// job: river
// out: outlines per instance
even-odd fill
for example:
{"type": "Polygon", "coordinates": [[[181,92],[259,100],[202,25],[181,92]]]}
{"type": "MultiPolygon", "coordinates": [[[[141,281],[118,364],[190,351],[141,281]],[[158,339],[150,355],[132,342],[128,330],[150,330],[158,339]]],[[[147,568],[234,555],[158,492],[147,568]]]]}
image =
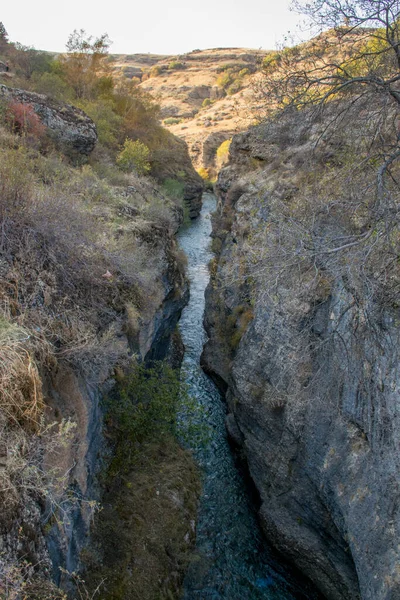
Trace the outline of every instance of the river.
{"type": "Polygon", "coordinates": [[[186,576],[184,586],[184,600],[258,600],[300,600],[321,598],[295,576],[288,567],[283,566],[268,546],[261,533],[247,485],[237,465],[226,435],[225,426],[225,406],[215,385],[203,372],[200,366],[200,357],[206,336],[203,326],[203,317],[205,302],[204,293],[209,280],[208,264],[213,255],[209,248],[211,229],[211,214],[216,205],[215,195],[207,193],[204,197],[201,215],[197,219],[182,227],[178,236],[180,245],[188,257],[188,273],[190,281],[190,300],[182,315],[179,326],[185,349],[185,354],[182,367],[190,396],[194,399],[196,419],[205,435],[192,436],[188,443],[203,472],[203,490],[200,502],[196,535],[196,553],[186,576]]]}

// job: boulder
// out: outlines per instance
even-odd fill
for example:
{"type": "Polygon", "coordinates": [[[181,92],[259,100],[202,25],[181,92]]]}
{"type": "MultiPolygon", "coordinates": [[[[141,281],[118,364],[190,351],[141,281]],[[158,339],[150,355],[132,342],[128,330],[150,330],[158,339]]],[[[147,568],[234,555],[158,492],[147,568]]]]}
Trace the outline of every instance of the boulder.
{"type": "Polygon", "coordinates": [[[68,104],[57,101],[45,95],[14,88],[10,88],[4,85],[0,85],[0,99],[3,98],[7,100],[31,105],[43,124],[46,126],[48,134],[53,140],[58,148],[68,156],[75,158],[80,155],[87,156],[93,151],[98,138],[95,124],[90,117],[80,109],[68,104]]]}

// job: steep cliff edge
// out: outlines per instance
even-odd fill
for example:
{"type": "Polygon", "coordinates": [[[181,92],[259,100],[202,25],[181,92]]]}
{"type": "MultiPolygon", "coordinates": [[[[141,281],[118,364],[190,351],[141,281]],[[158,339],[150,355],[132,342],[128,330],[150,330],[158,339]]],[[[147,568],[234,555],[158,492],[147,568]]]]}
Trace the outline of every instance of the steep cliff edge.
{"type": "Polygon", "coordinates": [[[398,271],[379,234],[373,235],[367,219],[368,196],[373,188],[374,174],[365,167],[350,125],[324,137],[324,122],[308,120],[307,114],[295,113],[233,137],[230,165],[221,172],[218,180],[219,208],[214,219],[214,250],[218,253],[211,265],[212,280],[207,292],[206,327],[210,338],[203,353],[203,364],[225,391],[228,408],[227,427],[233,441],[243,447],[251,474],[261,497],[260,520],[267,536],[275,546],[315,582],[326,597],[333,600],[397,598],[400,594],[399,555],[399,442],[400,428],[398,402],[399,367],[398,354],[399,341],[397,291],[398,271]],[[360,236],[352,246],[337,250],[352,236],[360,236]],[[365,245],[357,243],[360,238],[368,240],[365,245]]]}

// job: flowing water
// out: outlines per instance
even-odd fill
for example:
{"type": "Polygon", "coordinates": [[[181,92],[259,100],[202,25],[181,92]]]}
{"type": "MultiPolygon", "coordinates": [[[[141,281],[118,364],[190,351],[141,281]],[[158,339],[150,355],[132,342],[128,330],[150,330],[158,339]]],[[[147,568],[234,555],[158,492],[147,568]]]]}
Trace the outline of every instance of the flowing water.
{"type": "Polygon", "coordinates": [[[205,436],[194,437],[189,443],[196,459],[202,468],[204,477],[197,527],[197,552],[186,577],[184,587],[184,600],[222,599],[229,600],[254,600],[259,599],[278,600],[309,599],[318,597],[298,583],[292,574],[279,565],[263,539],[249,497],[248,487],[239,472],[225,433],[225,408],[217,388],[200,368],[200,356],[207,337],[203,328],[204,292],[209,280],[208,263],[213,256],[209,248],[211,228],[210,213],[215,210],[216,200],[212,194],[205,194],[201,216],[181,229],[179,236],[180,247],[187,253],[191,295],[189,304],[183,312],[180,322],[180,329],[185,347],[183,366],[190,396],[194,399],[198,417],[204,424],[205,436]]]}

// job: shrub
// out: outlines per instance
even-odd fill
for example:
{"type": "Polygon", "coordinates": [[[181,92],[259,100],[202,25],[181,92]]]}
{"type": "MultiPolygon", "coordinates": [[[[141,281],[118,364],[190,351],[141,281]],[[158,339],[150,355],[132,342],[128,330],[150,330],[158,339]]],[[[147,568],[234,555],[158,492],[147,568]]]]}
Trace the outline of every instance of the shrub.
{"type": "Polygon", "coordinates": [[[139,140],[134,141],[127,138],[125,141],[123,148],[117,157],[116,162],[120,169],[126,172],[132,171],[136,171],[138,175],[143,175],[149,172],[151,167],[149,162],[150,150],[146,145],[139,140]]]}
{"type": "Polygon", "coordinates": [[[119,137],[123,124],[124,118],[115,112],[112,100],[107,98],[89,102],[80,102],[78,106],[85,111],[88,116],[92,118],[96,125],[98,135],[98,139],[100,143],[107,147],[114,148],[118,146],[119,137]]]}
{"type": "Polygon", "coordinates": [[[184,70],[186,67],[185,63],[184,63],[177,61],[171,61],[168,66],[168,70],[184,70]]]}
{"type": "Polygon", "coordinates": [[[162,72],[166,69],[166,67],[164,68],[158,65],[154,65],[150,70],[148,75],[149,75],[150,78],[160,76],[162,72]]]}
{"type": "Polygon", "coordinates": [[[209,98],[205,98],[202,103],[202,107],[205,108],[211,105],[212,103],[211,99],[209,98]]]}
{"type": "Polygon", "coordinates": [[[231,139],[228,139],[221,143],[216,152],[216,165],[218,169],[219,170],[228,163],[229,157],[229,151],[231,143],[231,139]]]}
{"type": "Polygon", "coordinates": [[[10,101],[6,114],[6,121],[12,130],[13,131],[21,135],[31,135],[38,138],[42,136],[45,131],[45,127],[41,122],[38,116],[35,112],[32,105],[20,103],[15,101],[10,101]]]}
{"type": "Polygon", "coordinates": [[[22,424],[25,428],[38,429],[43,406],[42,384],[33,358],[24,346],[29,337],[27,331],[12,324],[0,315],[0,408],[10,422],[22,424]]]}
{"type": "Polygon", "coordinates": [[[173,117],[171,117],[164,120],[164,122],[165,125],[173,125],[178,124],[182,122],[182,119],[173,117]]]}
{"type": "Polygon", "coordinates": [[[172,178],[168,178],[162,183],[162,188],[166,195],[174,199],[183,199],[185,186],[183,182],[172,178]]]}
{"type": "Polygon", "coordinates": [[[29,88],[38,93],[44,94],[56,99],[65,101],[72,100],[74,94],[73,90],[62,78],[58,73],[46,72],[44,73],[33,73],[30,83],[29,88]]]}
{"type": "Polygon", "coordinates": [[[228,343],[230,348],[233,352],[237,349],[242,338],[254,316],[252,308],[245,304],[236,306],[226,321],[226,330],[228,343]]]}
{"type": "Polygon", "coordinates": [[[0,153],[0,218],[4,220],[8,217],[19,213],[22,219],[22,214],[31,203],[33,198],[33,193],[34,179],[28,168],[29,161],[28,152],[25,147],[21,146],[15,150],[9,148],[0,153]]]}
{"type": "Polygon", "coordinates": [[[142,365],[137,364],[133,367],[132,371],[120,384],[117,398],[110,398],[106,401],[108,420],[110,427],[115,430],[118,440],[118,454],[111,468],[122,468],[122,464],[129,467],[126,461],[127,452],[130,456],[138,446],[150,438],[155,439],[167,434],[175,433],[176,427],[176,413],[180,401],[181,387],[177,372],[163,362],[158,362],[151,368],[146,368],[142,365]]]}
{"type": "Polygon", "coordinates": [[[197,172],[204,181],[208,181],[210,178],[208,170],[204,167],[201,167],[197,169],[197,172]]]}

